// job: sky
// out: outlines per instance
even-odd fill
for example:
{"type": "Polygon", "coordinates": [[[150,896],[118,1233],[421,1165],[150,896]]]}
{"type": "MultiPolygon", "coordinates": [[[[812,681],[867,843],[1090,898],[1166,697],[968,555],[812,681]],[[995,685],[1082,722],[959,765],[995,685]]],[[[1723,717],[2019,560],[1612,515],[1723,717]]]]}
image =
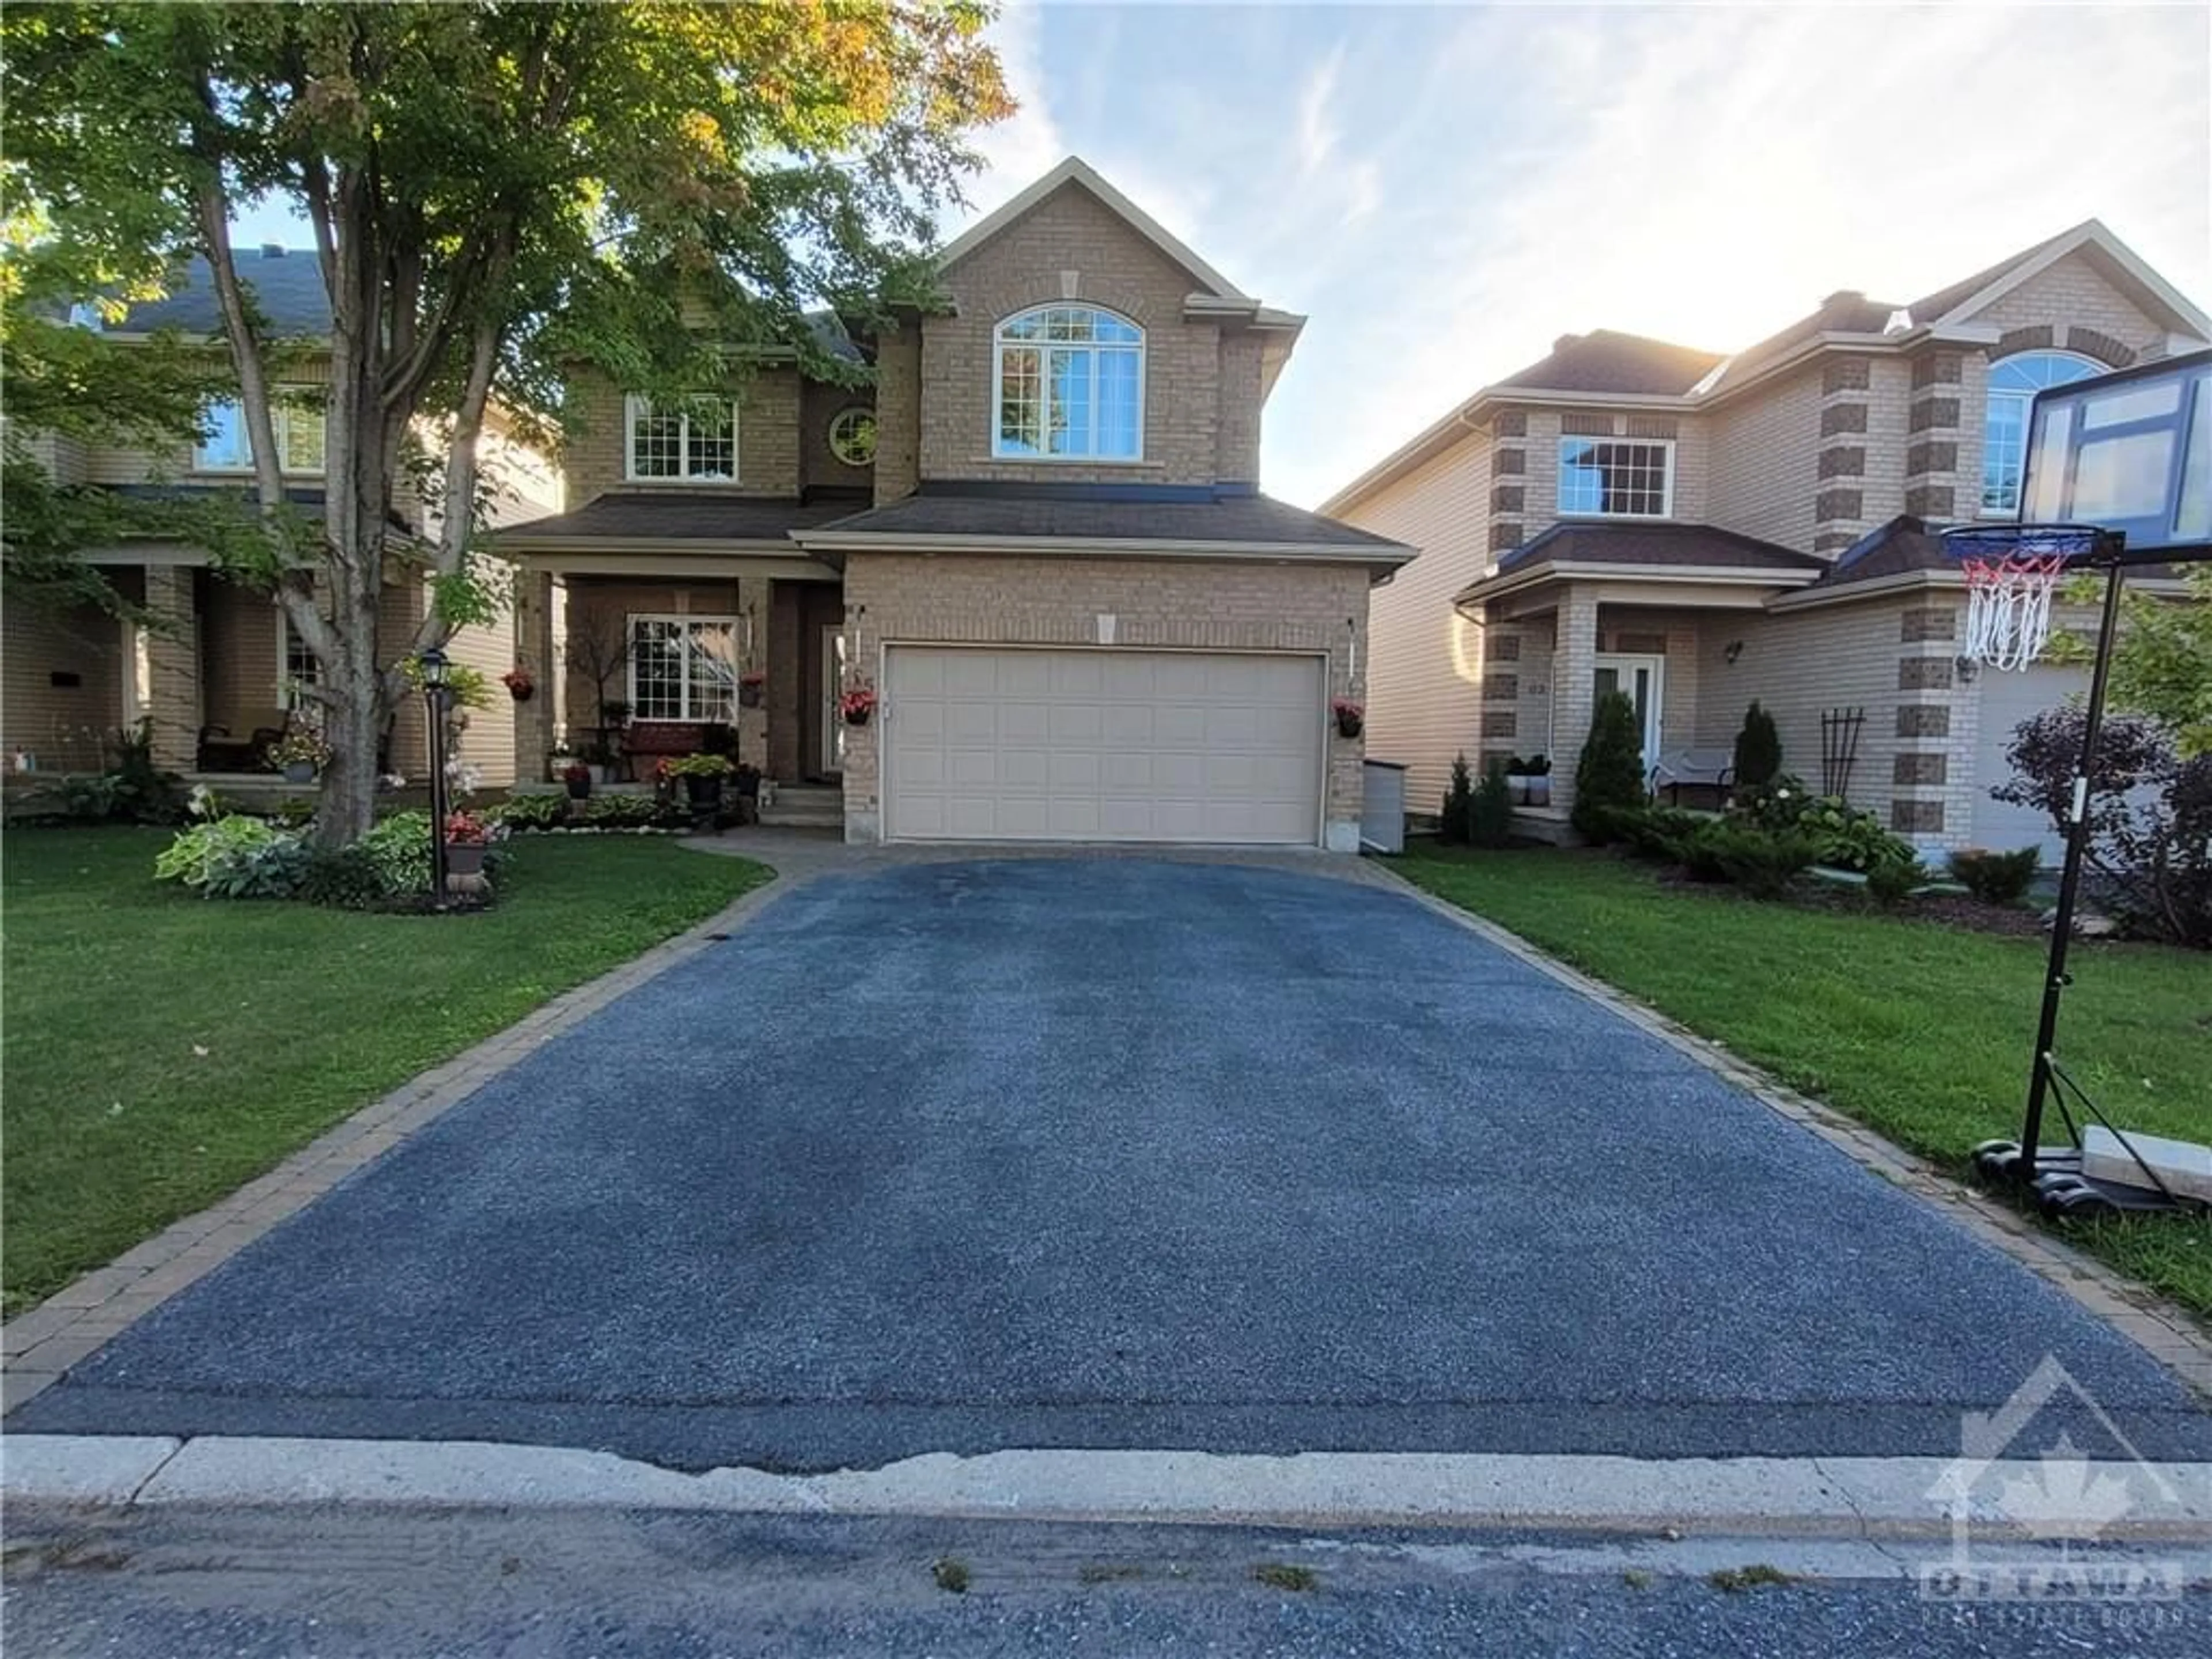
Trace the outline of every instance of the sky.
{"type": "Polygon", "coordinates": [[[1084,4],[1010,5],[993,29],[1022,112],[981,142],[993,168],[969,192],[984,210],[1070,153],[1079,154],[1243,290],[1311,319],[1267,410],[1261,481],[1268,494],[1311,507],[1487,382],[1541,358],[1559,335],[1607,326],[1721,352],[1753,343],[1846,288],[1903,304],[2094,216],[2200,305],[2212,307],[2212,7],[2190,6],[1482,6],[1084,4]]]}
{"type": "MultiPolygon", "coordinates": [[[[1719,352],[1752,344],[1845,288],[1903,304],[2094,216],[2199,304],[2212,307],[2212,6],[2171,5],[1218,5],[1014,2],[991,27],[1021,112],[981,138],[988,168],[969,189],[974,212],[985,212],[1073,152],[1083,157],[1243,290],[1311,319],[1266,412],[1261,483],[1271,495],[1311,507],[1488,382],[1541,358],[1559,335],[1607,326],[1719,352]]],[[[257,220],[240,225],[247,240],[291,231],[257,220]]]]}

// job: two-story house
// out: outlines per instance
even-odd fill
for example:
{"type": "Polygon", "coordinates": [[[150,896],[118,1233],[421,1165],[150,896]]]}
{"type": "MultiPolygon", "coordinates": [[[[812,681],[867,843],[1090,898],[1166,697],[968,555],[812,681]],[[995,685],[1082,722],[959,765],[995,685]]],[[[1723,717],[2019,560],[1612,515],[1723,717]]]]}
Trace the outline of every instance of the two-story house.
{"type": "MultiPolygon", "coordinates": [[[[185,542],[137,538],[85,554],[120,595],[158,620],[142,628],[91,606],[62,613],[10,604],[0,658],[0,741],[41,772],[98,769],[108,734],[145,720],[157,764],[191,777],[234,780],[272,770],[264,750],[287,726],[301,684],[315,680],[319,668],[270,595],[222,579],[205,549],[185,542]]],[[[326,422],[317,393],[327,379],[328,301],[316,255],[272,246],[236,251],[239,272],[274,337],[287,340],[273,419],[290,500],[312,514],[324,492],[326,422]]],[[[33,454],[60,484],[179,497],[252,489],[252,459],[240,405],[233,400],[208,408],[202,438],[169,451],[88,444],[58,434],[32,434],[33,454]]],[[[470,710],[459,757],[489,786],[514,779],[513,705],[497,679],[512,666],[511,629],[505,617],[457,633],[449,653],[487,678],[496,694],[488,708],[470,710]]],[[[163,330],[220,345],[222,318],[204,263],[193,261],[164,298],[132,306],[120,322],[103,324],[88,308],[76,319],[127,346],[163,330]]],[[[504,417],[493,415],[485,442],[491,520],[542,514],[556,498],[557,484],[544,459],[510,435],[504,417]]],[[[388,570],[378,633],[389,654],[401,647],[428,611],[429,588],[422,568],[395,556],[388,570]]],[[[392,723],[383,763],[411,780],[427,768],[428,733],[421,710],[406,708],[392,723]]],[[[410,486],[395,503],[401,539],[432,531],[431,508],[410,486]]]]}
{"type": "Polygon", "coordinates": [[[2041,663],[2022,675],[1977,670],[1958,658],[1964,584],[1933,532],[1948,524],[2017,514],[2030,402],[2040,388],[2197,348],[2212,334],[2206,315],[2094,221],[1910,304],[1839,292],[1781,333],[1730,356],[1605,331],[1561,338],[1544,360],[1486,387],[1337,493],[1322,510],[1423,549],[1375,602],[1369,750],[1410,766],[1408,805],[1433,811],[1454,757],[1553,757],[1552,805],[1523,814],[1531,832],[1563,835],[1574,765],[1601,691],[1629,692],[1643,720],[1647,762],[1679,750],[1727,750],[1753,699],[1777,715],[1788,769],[1845,794],[1924,848],[2055,842],[2038,814],[1990,798],[2008,773],[2003,751],[2019,722],[2080,687],[2079,670],[2041,663]]]}
{"type": "MultiPolygon", "coordinates": [[[[1068,161],[957,238],[939,259],[941,303],[843,346],[872,367],[867,392],[813,382],[793,362],[755,358],[741,378],[665,407],[586,369],[570,383],[568,512],[504,532],[500,545],[522,568],[519,650],[526,665],[566,670],[562,702],[573,737],[604,726],[606,702],[624,703],[632,751],[682,751],[711,724],[735,724],[739,759],[786,786],[827,787],[849,840],[1109,841],[1358,846],[1361,741],[1340,735],[1331,707],[1362,696],[1370,586],[1413,556],[1409,546],[1270,501],[1257,488],[1261,410],[1304,322],[1243,292],[1078,160],[1068,161]]],[[[554,710],[523,708],[525,769],[548,757],[554,710]]]]}

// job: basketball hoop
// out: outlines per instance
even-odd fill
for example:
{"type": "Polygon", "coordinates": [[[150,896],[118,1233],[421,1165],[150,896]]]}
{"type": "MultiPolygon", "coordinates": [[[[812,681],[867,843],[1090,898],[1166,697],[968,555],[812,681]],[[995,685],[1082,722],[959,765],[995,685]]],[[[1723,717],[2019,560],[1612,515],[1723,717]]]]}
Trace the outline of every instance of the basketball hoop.
{"type": "Polygon", "coordinates": [[[2002,671],[2024,671],[2039,657],[2048,638],[2053,597],[2071,561],[2096,550],[2101,532],[2094,526],[2032,525],[1979,526],[1942,532],[1946,550],[1960,562],[1970,593],[1961,657],[2002,671]]]}

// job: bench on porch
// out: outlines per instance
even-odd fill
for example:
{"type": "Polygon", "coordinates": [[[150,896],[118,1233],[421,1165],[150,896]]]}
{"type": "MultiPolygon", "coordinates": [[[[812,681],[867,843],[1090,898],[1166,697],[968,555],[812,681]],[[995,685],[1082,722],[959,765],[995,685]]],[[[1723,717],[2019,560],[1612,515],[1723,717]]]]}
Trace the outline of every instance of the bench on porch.
{"type": "Polygon", "coordinates": [[[1651,769],[1649,779],[1650,791],[1655,797],[1662,787],[1668,789],[1670,803],[1679,805],[1680,791],[1684,785],[1712,788],[1725,794],[1734,782],[1733,753],[1730,750],[1692,748],[1663,752],[1651,769]]]}
{"type": "MultiPolygon", "coordinates": [[[[701,750],[705,744],[706,727],[697,723],[652,721],[643,722],[633,721],[621,734],[621,752],[626,763],[643,757],[653,763],[660,758],[684,756],[701,750]]],[[[629,771],[634,781],[639,777],[639,769],[629,765],[629,771]]],[[[650,765],[646,769],[649,781],[650,765]]]]}

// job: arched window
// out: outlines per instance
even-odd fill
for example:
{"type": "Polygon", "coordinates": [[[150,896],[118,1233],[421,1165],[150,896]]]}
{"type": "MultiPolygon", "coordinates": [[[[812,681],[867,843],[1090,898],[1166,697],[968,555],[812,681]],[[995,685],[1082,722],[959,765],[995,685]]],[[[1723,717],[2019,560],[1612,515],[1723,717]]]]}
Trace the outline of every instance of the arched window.
{"type": "Polygon", "coordinates": [[[994,455],[1002,459],[1078,459],[1133,461],[1142,458],[1144,373],[1143,331],[1115,314],[1090,307],[1054,305],[1032,309],[1004,320],[997,328],[994,455]]]}
{"type": "Polygon", "coordinates": [[[1980,511],[1985,515],[2006,515],[2018,511],[2032,405],[2035,392],[2105,372],[2102,365],[2086,358],[2056,351],[2036,351],[2005,357],[1991,365],[1989,378],[1980,511]]]}

